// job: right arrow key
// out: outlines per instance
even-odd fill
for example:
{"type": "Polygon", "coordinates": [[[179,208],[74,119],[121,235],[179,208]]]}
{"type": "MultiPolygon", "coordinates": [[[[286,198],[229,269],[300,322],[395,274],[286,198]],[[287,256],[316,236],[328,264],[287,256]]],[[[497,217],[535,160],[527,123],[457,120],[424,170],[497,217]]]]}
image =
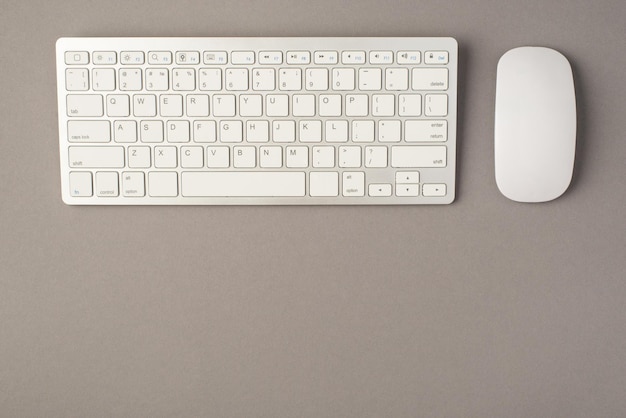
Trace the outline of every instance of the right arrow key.
{"type": "Polygon", "coordinates": [[[423,196],[428,197],[442,197],[446,195],[446,184],[424,184],[423,187],[422,192],[423,196]]]}

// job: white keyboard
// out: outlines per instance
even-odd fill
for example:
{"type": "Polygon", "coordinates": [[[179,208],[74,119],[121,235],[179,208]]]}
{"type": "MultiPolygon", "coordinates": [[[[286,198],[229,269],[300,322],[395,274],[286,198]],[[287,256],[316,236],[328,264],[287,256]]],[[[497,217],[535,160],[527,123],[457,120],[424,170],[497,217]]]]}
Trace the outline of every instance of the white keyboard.
{"type": "Polygon", "coordinates": [[[60,38],[56,46],[60,157],[63,201],[68,204],[210,205],[257,204],[450,204],[455,198],[455,177],[457,85],[457,42],[452,38],[60,38]]]}

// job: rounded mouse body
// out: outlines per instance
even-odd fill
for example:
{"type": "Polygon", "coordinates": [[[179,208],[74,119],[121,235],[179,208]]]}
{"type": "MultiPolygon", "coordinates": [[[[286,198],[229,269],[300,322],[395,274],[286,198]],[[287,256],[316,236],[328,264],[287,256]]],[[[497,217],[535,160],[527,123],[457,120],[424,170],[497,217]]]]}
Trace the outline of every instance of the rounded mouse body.
{"type": "Polygon", "coordinates": [[[576,106],[572,71],[568,60],[560,53],[552,49],[541,47],[521,47],[510,50],[502,56],[498,64],[495,121],[495,171],[498,188],[507,198],[521,202],[542,202],[552,200],[563,194],[570,184],[573,172],[576,136],[576,106]]]}

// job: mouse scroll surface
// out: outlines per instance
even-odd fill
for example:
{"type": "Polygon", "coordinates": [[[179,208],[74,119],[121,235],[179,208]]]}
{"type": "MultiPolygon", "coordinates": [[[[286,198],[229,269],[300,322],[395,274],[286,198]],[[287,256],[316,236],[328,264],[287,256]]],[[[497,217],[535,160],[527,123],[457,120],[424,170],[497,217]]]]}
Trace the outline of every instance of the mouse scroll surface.
{"type": "Polygon", "coordinates": [[[552,49],[540,47],[522,47],[510,50],[502,56],[498,64],[497,77],[495,126],[495,169],[498,188],[507,198],[521,202],[542,202],[552,200],[563,194],[571,182],[574,161],[576,134],[576,109],[574,87],[571,66],[563,55],[552,49]]]}

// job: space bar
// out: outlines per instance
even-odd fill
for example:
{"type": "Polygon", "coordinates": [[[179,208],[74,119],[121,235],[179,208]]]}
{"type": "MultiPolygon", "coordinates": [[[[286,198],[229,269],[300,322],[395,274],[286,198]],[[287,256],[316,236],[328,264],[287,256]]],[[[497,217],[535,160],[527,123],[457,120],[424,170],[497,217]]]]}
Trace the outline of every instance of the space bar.
{"type": "Polygon", "coordinates": [[[305,172],[183,172],[181,180],[182,193],[183,197],[296,197],[305,195],[305,172]]]}

